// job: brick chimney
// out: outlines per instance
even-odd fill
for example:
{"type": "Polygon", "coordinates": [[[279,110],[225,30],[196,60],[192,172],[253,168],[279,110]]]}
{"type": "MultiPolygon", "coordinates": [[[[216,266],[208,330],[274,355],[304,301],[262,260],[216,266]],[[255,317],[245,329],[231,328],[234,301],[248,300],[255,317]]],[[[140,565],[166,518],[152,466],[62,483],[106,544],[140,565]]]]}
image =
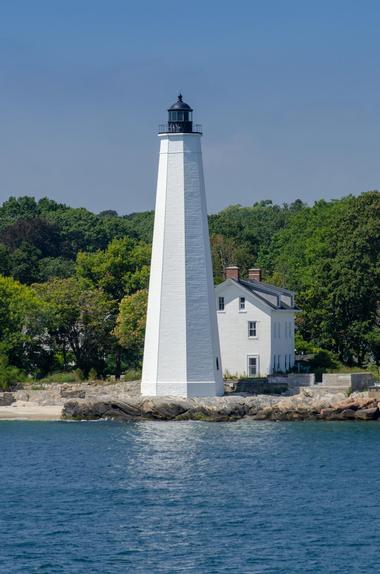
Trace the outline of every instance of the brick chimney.
{"type": "Polygon", "coordinates": [[[237,281],[239,281],[240,271],[238,266],[229,266],[224,269],[224,278],[227,279],[233,279],[237,281]]]}
{"type": "Polygon", "coordinates": [[[262,272],[260,268],[250,268],[248,272],[248,278],[250,281],[254,280],[260,282],[262,279],[262,272]]]}

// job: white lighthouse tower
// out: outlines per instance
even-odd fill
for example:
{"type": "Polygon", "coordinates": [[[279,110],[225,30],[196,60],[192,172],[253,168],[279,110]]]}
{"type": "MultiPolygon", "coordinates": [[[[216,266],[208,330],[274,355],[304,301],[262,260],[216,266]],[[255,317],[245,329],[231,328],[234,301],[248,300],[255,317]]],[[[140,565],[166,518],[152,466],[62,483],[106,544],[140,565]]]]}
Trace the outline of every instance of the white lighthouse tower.
{"type": "Polygon", "coordinates": [[[192,122],[192,110],[178,95],[178,101],[169,108],[169,121],[159,129],[160,149],[154,230],[142,380],[142,394],[154,396],[182,396],[186,397],[223,395],[223,385],[215,302],[201,148],[201,129],[192,122]]]}

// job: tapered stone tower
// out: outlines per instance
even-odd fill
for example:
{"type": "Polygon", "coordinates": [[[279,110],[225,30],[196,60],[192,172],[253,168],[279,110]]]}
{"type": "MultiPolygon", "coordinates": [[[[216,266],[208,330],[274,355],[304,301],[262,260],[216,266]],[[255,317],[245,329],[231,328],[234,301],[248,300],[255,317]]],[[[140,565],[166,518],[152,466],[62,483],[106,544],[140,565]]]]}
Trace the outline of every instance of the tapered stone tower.
{"type": "Polygon", "coordinates": [[[214,396],[223,394],[223,385],[209,238],[201,148],[201,127],[192,123],[192,108],[179,96],[177,102],[169,108],[169,121],[159,129],[160,148],[153,243],[142,381],[142,394],[154,396],[214,396]]]}

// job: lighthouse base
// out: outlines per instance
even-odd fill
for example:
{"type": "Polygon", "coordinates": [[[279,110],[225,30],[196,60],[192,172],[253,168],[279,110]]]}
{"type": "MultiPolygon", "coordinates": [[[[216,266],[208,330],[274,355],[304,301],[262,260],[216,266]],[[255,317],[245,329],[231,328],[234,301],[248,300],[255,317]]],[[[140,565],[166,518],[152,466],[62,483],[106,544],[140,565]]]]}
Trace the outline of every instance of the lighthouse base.
{"type": "Polygon", "coordinates": [[[141,390],[141,394],[144,396],[166,396],[191,397],[202,397],[223,396],[224,392],[224,385],[223,381],[219,382],[211,381],[189,382],[155,382],[153,383],[142,381],[141,390]]]}

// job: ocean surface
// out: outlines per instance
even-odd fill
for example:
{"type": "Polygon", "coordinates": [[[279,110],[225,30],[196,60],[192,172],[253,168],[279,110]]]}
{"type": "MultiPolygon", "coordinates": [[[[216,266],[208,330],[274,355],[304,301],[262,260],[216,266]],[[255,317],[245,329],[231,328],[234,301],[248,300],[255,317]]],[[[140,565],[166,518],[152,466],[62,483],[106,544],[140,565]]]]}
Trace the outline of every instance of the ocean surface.
{"type": "Polygon", "coordinates": [[[303,573],[380,573],[380,423],[320,422],[275,423],[244,420],[236,423],[174,422],[113,423],[109,422],[0,422],[0,574],[166,573],[237,573],[303,573]]]}

